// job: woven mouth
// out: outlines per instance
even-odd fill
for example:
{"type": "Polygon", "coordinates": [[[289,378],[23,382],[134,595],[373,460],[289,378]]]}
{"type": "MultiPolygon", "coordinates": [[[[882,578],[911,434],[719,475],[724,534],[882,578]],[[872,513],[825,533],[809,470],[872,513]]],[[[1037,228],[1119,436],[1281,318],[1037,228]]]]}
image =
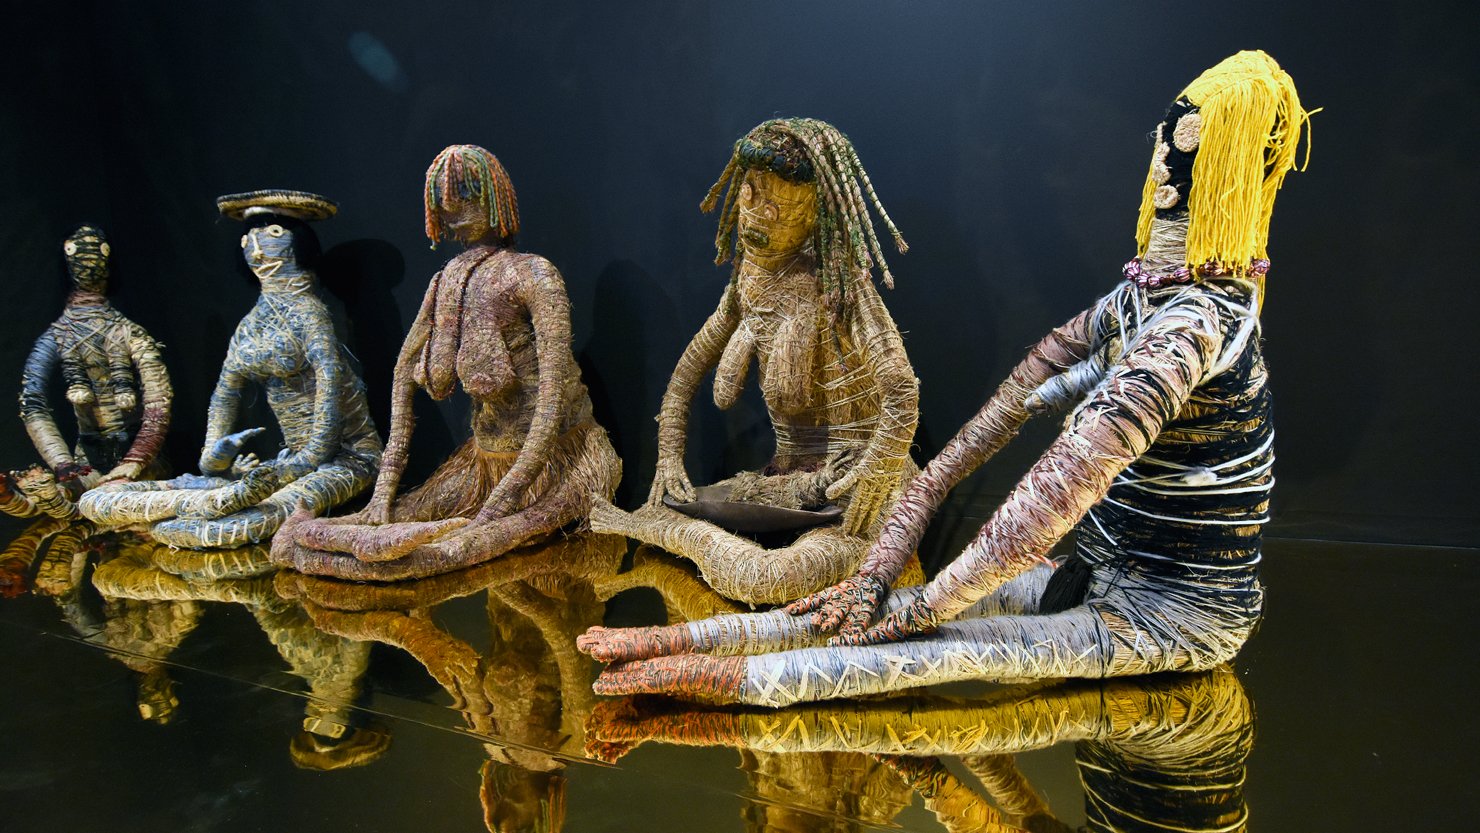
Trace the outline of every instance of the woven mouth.
{"type": "Polygon", "coordinates": [[[747,243],[755,247],[764,248],[770,246],[770,237],[766,232],[759,229],[751,228],[747,228],[741,234],[742,239],[747,243]]]}

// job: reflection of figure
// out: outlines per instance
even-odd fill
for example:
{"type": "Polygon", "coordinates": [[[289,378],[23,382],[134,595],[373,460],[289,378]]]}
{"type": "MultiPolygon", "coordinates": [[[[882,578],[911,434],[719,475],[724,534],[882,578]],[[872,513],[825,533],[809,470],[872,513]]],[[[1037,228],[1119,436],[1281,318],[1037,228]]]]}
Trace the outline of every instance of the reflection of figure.
{"type": "Polygon", "coordinates": [[[636,586],[656,587],[674,611],[701,616],[734,609],[679,566],[640,554],[632,570],[618,574],[627,543],[620,537],[587,533],[524,549],[470,569],[392,585],[348,583],[285,571],[276,578],[279,594],[299,601],[323,630],[355,639],[386,643],[407,650],[450,694],[470,730],[489,740],[481,796],[489,830],[557,832],[563,822],[566,758],[582,755],[584,723],[593,706],[591,663],[574,650],[573,636],[602,618],[607,597],[636,586]],[[485,592],[490,635],[487,648],[481,651],[435,624],[431,609],[447,600],[485,592]]]}
{"type": "Polygon", "coordinates": [[[444,149],[426,174],[427,235],[436,243],[450,236],[470,246],[434,277],[397,362],[390,438],[371,502],[364,511],[344,518],[317,520],[297,515],[274,542],[274,558],[301,571],[357,579],[396,579],[433,575],[486,560],[584,517],[592,494],[611,497],[620,477],[620,464],[603,430],[593,421],[590,401],[571,353],[569,304],[561,277],[548,260],[513,249],[520,228],[513,189],[499,161],[484,149],[465,145],[444,149]],[[397,496],[412,433],[412,397],[419,387],[440,401],[450,395],[458,382],[473,400],[473,437],[418,488],[397,496]]]}
{"type": "Polygon", "coordinates": [[[242,245],[244,257],[261,282],[262,295],[234,332],[209,408],[205,444],[199,465],[204,476],[185,475],[171,480],[118,484],[92,492],[80,505],[85,516],[104,524],[150,523],[153,537],[169,545],[193,548],[233,547],[268,539],[297,504],[319,511],[346,501],[370,483],[382,446],[369,418],[362,383],[344,361],[326,306],[314,293],[315,275],[304,265],[317,245],[305,221],[333,215],[336,206],[319,196],[291,191],[265,191],[221,197],[217,205],[225,215],[248,222],[242,245]],[[260,461],[240,449],[261,427],[230,434],[248,383],[262,384],[286,445],[276,460],[260,461]]]}
{"type": "Polygon", "coordinates": [[[274,589],[273,568],[264,545],[234,549],[198,551],[177,550],[150,542],[120,548],[117,556],[99,564],[92,582],[110,603],[158,607],[185,604],[198,609],[202,602],[241,604],[249,611],[295,675],[307,682],[309,689],[302,730],[289,743],[293,762],[306,769],[336,769],[367,764],[384,754],[391,738],[384,728],[359,718],[352,707],[360,697],[362,679],[369,665],[370,644],[323,633],[315,627],[302,608],[279,597],[274,589]]]}
{"type": "Polygon", "coordinates": [[[64,619],[86,642],[104,648],[110,656],[139,674],[137,704],[142,718],[161,724],[170,722],[179,703],[174,694],[174,683],[164,662],[198,623],[202,608],[192,600],[150,602],[128,599],[87,598],[83,578],[88,561],[96,554],[103,558],[151,550],[153,544],[131,536],[97,536],[95,525],[86,521],[69,522],[44,518],[12,542],[0,556],[0,581],[9,578],[6,595],[13,595],[24,587],[24,575],[35,564],[34,592],[54,599],[64,619]]]}
{"type": "Polygon", "coordinates": [[[734,255],[734,273],[718,307],[685,350],[665,394],[659,417],[659,460],[648,504],[629,514],[598,500],[591,513],[594,530],[625,534],[696,561],[707,582],[725,596],[750,602],[786,602],[841,579],[855,569],[902,483],[914,470],[908,452],[918,417],[918,388],[899,334],[870,278],[871,267],[880,267],[886,286],[893,283],[868,213],[870,203],[884,220],[902,252],[905,244],[883,210],[850,142],[832,126],[808,118],[764,122],[739,141],[729,164],[703,203],[708,211],[726,191],[717,241],[719,263],[734,255]],[[726,409],[737,400],[753,358],[776,436],[775,456],[763,472],[744,472],[718,485],[728,501],[813,511],[833,502],[845,507],[842,522],[809,530],[790,546],[768,550],[703,518],[691,518],[664,505],[664,498],[693,502],[697,494],[683,469],[690,401],[707,371],[716,370],[715,403],[726,409]]]}
{"type": "Polygon", "coordinates": [[[740,637],[712,635],[713,625],[689,625],[695,633],[629,636],[612,630],[589,635],[583,645],[600,659],[640,661],[611,669],[600,685],[609,692],[671,690],[770,705],[893,690],[948,680],[1103,676],[1209,668],[1235,655],[1258,621],[1263,593],[1256,574],[1272,476],[1270,404],[1258,335],[1265,235],[1276,189],[1293,163],[1304,114],[1289,77],[1262,53],[1241,53],[1202,74],[1171,107],[1149,174],[1141,226],[1142,257],[1126,268],[1127,282],[1036,346],[985,406],[909,486],[856,577],[779,612],[748,619],[740,637]],[[1005,444],[1035,408],[1077,402],[1061,434],[960,556],[925,587],[895,593],[881,622],[864,631],[948,490],[1005,444]],[[1050,548],[1080,520],[1075,554],[1058,573],[1042,561],[1050,548]],[[765,656],[712,658],[698,654],[641,661],[640,657],[693,649],[737,654],[796,648],[765,656]],[[841,625],[840,644],[822,647],[826,634],[841,625]]]}
{"type": "Polygon", "coordinates": [[[587,726],[588,746],[610,760],[640,743],[654,741],[697,746],[726,746],[790,757],[867,753],[887,763],[925,798],[927,807],[951,830],[1064,830],[1012,764],[1012,754],[1073,742],[1091,831],[1143,830],[1238,831],[1246,829],[1247,809],[1242,790],[1253,740],[1252,709],[1235,673],[1225,667],[1201,674],[1021,687],[994,692],[976,700],[918,697],[746,711],[710,709],[647,699],[600,703],[587,726]],[[999,809],[988,806],[979,790],[945,768],[941,757],[958,757],[994,798],[999,809]]]}
{"type": "Polygon", "coordinates": [[[47,466],[12,478],[0,473],[0,511],[25,517],[42,514],[76,518],[75,496],[85,488],[107,480],[132,480],[152,470],[168,429],[172,391],[168,374],[160,355],[160,347],[144,329],[118,312],[106,298],[110,249],[101,229],[83,224],[63,243],[66,263],[74,286],[61,316],[37,339],[22,374],[21,416],[31,440],[47,466]],[[47,389],[59,369],[77,422],[78,438],[74,448],[63,439],[50,406],[47,389]]]}

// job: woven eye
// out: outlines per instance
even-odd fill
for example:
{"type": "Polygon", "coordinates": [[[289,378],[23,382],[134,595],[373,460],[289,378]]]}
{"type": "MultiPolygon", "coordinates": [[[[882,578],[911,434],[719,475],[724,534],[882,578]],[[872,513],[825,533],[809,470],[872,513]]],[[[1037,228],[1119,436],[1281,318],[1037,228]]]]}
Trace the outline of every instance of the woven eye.
{"type": "Polygon", "coordinates": [[[105,242],[100,244],[100,251],[103,257],[109,257],[111,254],[111,246],[105,242]]]}
{"type": "Polygon", "coordinates": [[[66,241],[64,244],[64,253],[69,256],[75,255],[78,250],[77,244],[73,241],[66,241]]]}
{"type": "Polygon", "coordinates": [[[281,225],[273,224],[266,227],[265,230],[269,235],[275,238],[280,238],[285,234],[285,230],[281,225]]]}
{"type": "Polygon", "coordinates": [[[1156,208],[1164,210],[1175,207],[1180,201],[1180,195],[1176,188],[1170,185],[1162,185],[1155,190],[1153,197],[1153,203],[1156,208]]]}
{"type": "Polygon", "coordinates": [[[1178,121],[1173,131],[1172,142],[1181,152],[1190,153],[1196,150],[1200,143],[1201,117],[1199,113],[1193,112],[1182,116],[1178,121]]]}

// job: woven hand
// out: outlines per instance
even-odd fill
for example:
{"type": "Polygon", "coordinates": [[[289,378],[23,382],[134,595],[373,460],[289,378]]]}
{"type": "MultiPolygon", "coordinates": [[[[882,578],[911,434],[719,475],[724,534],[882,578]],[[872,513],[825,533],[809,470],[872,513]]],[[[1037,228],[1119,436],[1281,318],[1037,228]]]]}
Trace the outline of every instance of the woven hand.
{"type": "Polygon", "coordinates": [[[897,642],[913,636],[929,633],[938,628],[939,621],[922,596],[909,605],[892,612],[867,631],[860,633],[841,634],[831,642],[841,645],[858,646],[897,642]]]}
{"type": "Polygon", "coordinates": [[[838,584],[796,601],[785,607],[788,613],[795,616],[811,614],[813,627],[825,634],[836,630],[842,635],[861,635],[873,620],[879,607],[888,595],[889,587],[882,579],[868,575],[855,575],[838,584]]]}
{"type": "Polygon", "coordinates": [[[668,457],[664,456],[659,459],[648,501],[651,506],[661,504],[664,497],[670,494],[680,501],[693,501],[697,497],[694,488],[686,472],[681,458],[668,457]]]}

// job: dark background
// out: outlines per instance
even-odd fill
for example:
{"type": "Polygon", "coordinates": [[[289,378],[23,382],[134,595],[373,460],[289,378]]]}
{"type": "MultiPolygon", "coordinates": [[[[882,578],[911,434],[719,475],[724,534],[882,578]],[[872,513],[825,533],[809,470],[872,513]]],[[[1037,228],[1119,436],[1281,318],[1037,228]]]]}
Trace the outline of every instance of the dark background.
{"type": "MultiPolygon", "coordinates": [[[[421,232],[421,188],[426,165],[447,143],[480,143],[502,158],[520,192],[525,248],[546,255],[564,272],[574,309],[575,346],[599,413],[628,467],[619,501],[632,506],[651,481],[658,400],[682,348],[717,302],[728,271],[711,265],[714,218],[696,210],[738,135],[772,115],[806,115],[830,120],[850,135],[912,252],[891,257],[899,289],[884,293],[923,385],[916,458],[923,463],[977,408],[1030,343],[1113,287],[1133,247],[1133,225],[1151,148],[1146,137],[1173,96],[1203,69],[1240,48],[1266,49],[1294,76],[1307,108],[1317,108],[1310,170],[1290,176],[1275,213],[1265,331],[1277,402],[1279,477],[1274,535],[1466,546],[1477,542],[1474,315],[1480,304],[1473,267],[1477,64],[1468,5],[1417,2],[1395,7],[1341,3],[761,3],[644,2],[565,4],[475,2],[404,6],[381,1],[360,3],[60,4],[9,13],[0,105],[0,378],[17,380],[30,342],[58,312],[66,291],[59,243],[79,221],[99,222],[113,241],[115,304],[165,343],[177,394],[169,452],[180,470],[194,470],[211,388],[231,330],[256,296],[238,255],[239,226],[215,214],[216,195],[273,186],[318,191],[340,202],[341,215],[320,225],[326,281],[384,429],[391,363],[428,280],[452,250],[429,251],[421,232]]],[[[757,396],[722,415],[704,390],[695,405],[689,471],[703,481],[764,457],[770,440],[757,396]]],[[[933,535],[957,538],[977,526],[1050,435],[1040,426],[960,489],[933,535]]],[[[463,408],[424,406],[414,460],[424,473],[465,434],[463,408]]],[[[20,468],[35,459],[12,407],[0,413],[1,465],[20,468]]]]}

